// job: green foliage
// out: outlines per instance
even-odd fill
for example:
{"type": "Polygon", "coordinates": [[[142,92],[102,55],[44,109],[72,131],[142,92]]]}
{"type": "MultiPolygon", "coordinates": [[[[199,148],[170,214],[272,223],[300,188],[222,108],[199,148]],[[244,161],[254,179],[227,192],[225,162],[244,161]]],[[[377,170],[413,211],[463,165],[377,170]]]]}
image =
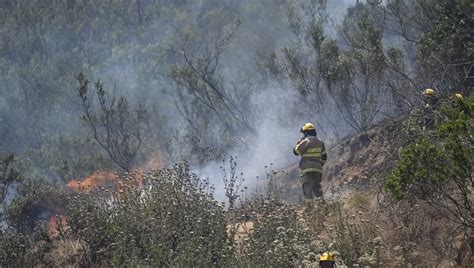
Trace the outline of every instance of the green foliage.
{"type": "Polygon", "coordinates": [[[463,89],[470,86],[467,78],[466,69],[471,64],[473,42],[471,36],[472,32],[469,25],[470,17],[469,9],[473,7],[471,1],[463,0],[448,1],[436,1],[433,8],[436,12],[435,23],[430,30],[423,36],[419,45],[422,59],[426,64],[421,66],[424,72],[429,75],[432,79],[440,80],[455,90],[463,89]]]}
{"type": "Polygon", "coordinates": [[[25,266],[24,257],[31,246],[30,243],[30,239],[25,235],[18,232],[13,228],[8,228],[5,230],[0,231],[0,264],[3,266],[25,266]]]}
{"type": "Polygon", "coordinates": [[[474,104],[474,97],[472,96],[463,101],[453,102],[442,108],[443,121],[433,130],[428,130],[420,134],[422,136],[402,150],[401,157],[392,173],[385,179],[385,188],[397,199],[402,199],[411,195],[419,196],[440,210],[446,216],[464,225],[472,227],[474,223],[472,212],[472,185],[473,181],[472,172],[474,161],[474,142],[472,138],[474,134],[473,112],[474,104]]]}

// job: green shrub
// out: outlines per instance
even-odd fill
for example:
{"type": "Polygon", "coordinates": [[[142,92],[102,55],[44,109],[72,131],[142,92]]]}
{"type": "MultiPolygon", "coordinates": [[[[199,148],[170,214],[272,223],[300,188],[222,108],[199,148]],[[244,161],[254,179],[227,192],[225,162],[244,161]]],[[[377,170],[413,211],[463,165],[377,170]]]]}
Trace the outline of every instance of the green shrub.
{"type": "Polygon", "coordinates": [[[145,175],[137,174],[127,174],[124,178],[119,178],[115,186],[107,188],[102,188],[94,192],[80,194],[72,199],[69,208],[69,224],[72,235],[84,242],[90,253],[92,263],[98,264],[120,266],[126,265],[179,266],[208,266],[222,264],[225,260],[224,250],[227,242],[226,225],[224,210],[214,199],[212,194],[206,192],[207,185],[202,182],[198,177],[190,173],[186,164],[181,164],[169,169],[165,169],[145,175]]]}
{"type": "Polygon", "coordinates": [[[31,246],[30,241],[28,237],[18,232],[13,228],[8,228],[4,231],[0,232],[1,236],[0,243],[0,264],[7,267],[12,266],[24,266],[24,256],[27,252],[27,251],[31,246]]]}
{"type": "Polygon", "coordinates": [[[408,196],[415,196],[422,199],[450,219],[470,228],[474,227],[474,216],[472,212],[472,183],[472,172],[474,164],[474,123],[473,119],[474,111],[474,95],[464,101],[460,101],[446,105],[441,110],[443,119],[435,129],[424,131],[419,138],[404,148],[401,153],[401,157],[393,171],[385,178],[385,187],[395,199],[400,200],[408,196]]]}

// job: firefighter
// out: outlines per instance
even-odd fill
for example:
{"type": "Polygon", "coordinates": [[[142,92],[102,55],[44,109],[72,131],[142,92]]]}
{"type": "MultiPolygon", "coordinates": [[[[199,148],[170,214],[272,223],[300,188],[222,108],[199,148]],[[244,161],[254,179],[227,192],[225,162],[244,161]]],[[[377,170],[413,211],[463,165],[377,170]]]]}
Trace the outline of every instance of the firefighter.
{"type": "Polygon", "coordinates": [[[329,252],[324,252],[320,257],[319,267],[322,268],[335,268],[336,266],[335,260],[335,256],[333,253],[329,252]]]}
{"type": "Polygon", "coordinates": [[[426,88],[422,93],[423,100],[425,104],[425,107],[433,107],[437,105],[438,100],[436,92],[431,88],[426,88]]]}
{"type": "Polygon", "coordinates": [[[300,172],[300,177],[303,189],[304,199],[307,202],[311,202],[316,197],[322,200],[323,194],[321,187],[322,173],[322,169],[324,164],[327,159],[327,155],[325,150],[325,146],[323,142],[317,138],[317,133],[314,125],[310,123],[306,123],[299,131],[304,135],[296,145],[293,151],[295,155],[301,156],[300,166],[299,164],[300,172]]]}
{"type": "Polygon", "coordinates": [[[436,114],[436,110],[438,103],[438,98],[436,93],[435,90],[434,90],[430,88],[426,88],[422,93],[423,100],[424,104],[423,111],[423,128],[424,130],[432,127],[436,122],[435,122],[437,117],[436,114]]]}
{"type": "Polygon", "coordinates": [[[460,93],[455,93],[451,98],[452,107],[454,107],[458,109],[466,115],[471,117],[471,113],[469,108],[467,104],[464,99],[464,96],[460,93]]]}

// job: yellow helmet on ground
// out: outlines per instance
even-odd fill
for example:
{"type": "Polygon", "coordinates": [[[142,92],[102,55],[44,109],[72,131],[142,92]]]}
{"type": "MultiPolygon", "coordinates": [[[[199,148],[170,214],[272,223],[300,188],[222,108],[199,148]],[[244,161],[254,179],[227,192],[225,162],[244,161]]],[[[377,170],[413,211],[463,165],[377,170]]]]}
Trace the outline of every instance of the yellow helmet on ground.
{"type": "Polygon", "coordinates": [[[431,88],[428,88],[426,89],[422,92],[423,97],[424,96],[434,96],[436,95],[435,91],[431,88]]]}
{"type": "Polygon", "coordinates": [[[463,101],[464,98],[462,94],[461,93],[458,93],[454,94],[454,100],[459,101],[463,101]]]}
{"type": "Polygon", "coordinates": [[[311,123],[306,123],[300,130],[300,132],[310,131],[311,130],[315,130],[315,126],[311,123]]]}
{"type": "Polygon", "coordinates": [[[320,261],[335,261],[335,255],[333,253],[329,252],[324,252],[320,257],[320,261]]]}

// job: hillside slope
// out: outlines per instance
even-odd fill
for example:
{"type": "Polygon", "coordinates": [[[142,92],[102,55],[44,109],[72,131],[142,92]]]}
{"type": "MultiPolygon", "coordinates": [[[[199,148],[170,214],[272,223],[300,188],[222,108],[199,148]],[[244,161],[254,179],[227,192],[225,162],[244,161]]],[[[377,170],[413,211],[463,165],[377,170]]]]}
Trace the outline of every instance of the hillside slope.
{"type": "MultiPolygon", "coordinates": [[[[381,190],[383,176],[393,167],[400,156],[401,148],[405,146],[408,138],[404,134],[404,128],[407,116],[403,116],[393,119],[388,119],[381,122],[366,132],[362,132],[346,138],[337,143],[328,146],[328,161],[324,167],[322,185],[327,206],[317,207],[316,211],[320,210],[327,214],[323,221],[327,228],[322,231],[318,231],[318,239],[328,239],[333,232],[331,228],[350,222],[355,215],[362,215],[362,228],[376,228],[369,231],[379,236],[383,242],[382,251],[385,258],[400,258],[400,263],[416,263],[442,267],[464,267],[471,259],[470,249],[472,246],[469,231],[453,228],[453,223],[441,215],[433,208],[416,198],[405,202],[391,203],[381,190]],[[337,204],[343,205],[344,214],[330,208],[337,204]]],[[[298,165],[294,164],[287,169],[280,177],[284,199],[292,203],[296,203],[295,209],[304,210],[300,202],[302,197],[298,165]]],[[[339,240],[337,247],[342,247],[339,240]]]]}

